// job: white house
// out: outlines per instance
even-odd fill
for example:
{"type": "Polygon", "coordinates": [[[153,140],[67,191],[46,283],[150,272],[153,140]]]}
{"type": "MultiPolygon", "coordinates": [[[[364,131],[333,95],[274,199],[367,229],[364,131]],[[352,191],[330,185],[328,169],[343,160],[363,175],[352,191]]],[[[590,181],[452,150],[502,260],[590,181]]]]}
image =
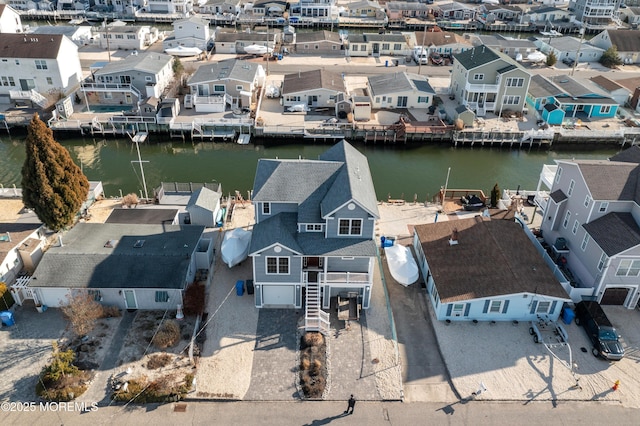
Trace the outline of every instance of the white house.
{"type": "Polygon", "coordinates": [[[101,48],[116,49],[142,50],[147,48],[158,40],[159,32],[157,28],[144,25],[127,25],[119,21],[117,21],[99,29],[99,44],[101,48]]]}
{"type": "Polygon", "coordinates": [[[371,107],[375,109],[386,108],[428,108],[432,105],[435,91],[429,83],[427,77],[413,73],[401,72],[385,74],[368,77],[368,90],[371,100],[371,107]]]}
{"type": "Polygon", "coordinates": [[[311,108],[322,107],[334,108],[336,104],[337,95],[346,91],[344,82],[342,76],[338,73],[319,69],[309,71],[294,73],[285,75],[282,88],[283,104],[286,107],[303,103],[311,108]]]}
{"type": "Polygon", "coordinates": [[[185,16],[193,10],[193,0],[148,0],[145,9],[147,12],[154,13],[177,14],[181,14],[185,16]]]}
{"type": "Polygon", "coordinates": [[[0,4],[0,33],[19,33],[23,31],[23,29],[20,16],[17,11],[8,5],[0,4]]]}
{"type": "Polygon", "coordinates": [[[0,282],[5,282],[8,286],[12,284],[22,271],[32,273],[42,257],[45,241],[45,233],[42,228],[42,223],[6,223],[2,222],[0,225],[0,282]]]}
{"type": "Polygon", "coordinates": [[[67,305],[69,295],[86,292],[103,304],[117,306],[123,309],[176,309],[182,302],[183,290],[194,281],[197,269],[209,269],[213,256],[213,242],[202,237],[203,227],[160,224],[101,224],[79,223],[62,236],[63,243],[49,248],[42,258],[31,278],[15,285],[28,298],[32,298],[35,304],[56,307],[67,305]]]}
{"type": "Polygon", "coordinates": [[[56,34],[65,36],[81,47],[87,44],[92,43],[92,39],[94,35],[92,31],[92,27],[88,25],[79,25],[75,26],[67,25],[61,25],[55,26],[47,25],[45,26],[41,26],[30,28],[28,34],[32,35],[43,36],[56,34]]]}
{"type": "Polygon", "coordinates": [[[190,47],[196,47],[206,51],[208,43],[212,37],[210,30],[208,21],[198,16],[192,16],[188,18],[172,22],[174,31],[173,35],[163,40],[163,48],[166,49],[179,46],[190,47]]]}
{"type": "Polygon", "coordinates": [[[64,94],[68,94],[73,89],[82,81],[82,71],[78,53],[78,46],[66,37],[61,35],[36,36],[20,34],[2,33],[0,37],[0,77],[2,84],[0,88],[0,103],[8,103],[12,100],[29,100],[41,106],[47,104],[42,95],[52,91],[58,90],[64,94]]]}
{"type": "Polygon", "coordinates": [[[590,43],[603,49],[606,50],[613,46],[616,46],[619,56],[625,64],[635,64],[640,63],[640,31],[634,30],[604,30],[590,40],[590,43]]]}
{"type": "Polygon", "coordinates": [[[536,320],[540,315],[556,321],[565,302],[571,301],[557,277],[547,265],[527,232],[526,226],[511,219],[494,219],[478,216],[471,218],[415,226],[413,244],[418,260],[418,264],[426,283],[428,298],[432,305],[438,320],[463,321],[523,321],[536,320]]]}

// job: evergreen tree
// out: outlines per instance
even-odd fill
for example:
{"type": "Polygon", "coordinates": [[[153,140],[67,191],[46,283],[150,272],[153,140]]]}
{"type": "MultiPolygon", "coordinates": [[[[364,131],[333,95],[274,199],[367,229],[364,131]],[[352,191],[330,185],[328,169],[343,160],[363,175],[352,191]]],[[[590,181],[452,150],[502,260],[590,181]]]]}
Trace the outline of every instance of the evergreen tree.
{"type": "Polygon", "coordinates": [[[600,59],[600,63],[604,66],[608,68],[614,68],[619,65],[622,65],[623,62],[618,53],[616,45],[613,45],[603,53],[600,59]]]}
{"type": "Polygon", "coordinates": [[[554,66],[557,62],[557,58],[554,52],[552,51],[547,55],[546,64],[548,66],[554,66]]]}
{"type": "Polygon", "coordinates": [[[496,208],[499,200],[500,200],[501,194],[500,187],[499,189],[498,183],[496,183],[493,188],[490,195],[490,204],[492,208],[496,208]]]}
{"type": "Polygon", "coordinates": [[[26,158],[22,168],[22,196],[25,207],[32,209],[43,223],[52,230],[57,231],[67,226],[71,225],[83,202],[87,199],[89,188],[89,182],[80,169],[73,161],[68,151],[55,140],[51,130],[40,119],[36,112],[29,125],[25,143],[26,149],[26,158]]]}

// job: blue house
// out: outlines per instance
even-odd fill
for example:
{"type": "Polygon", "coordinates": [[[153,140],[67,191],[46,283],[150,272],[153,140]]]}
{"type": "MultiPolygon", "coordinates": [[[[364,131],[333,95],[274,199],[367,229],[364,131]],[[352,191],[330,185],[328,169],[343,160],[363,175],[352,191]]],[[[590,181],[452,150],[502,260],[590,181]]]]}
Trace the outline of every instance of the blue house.
{"type": "Polygon", "coordinates": [[[253,189],[256,223],[253,230],[249,254],[252,258],[255,289],[255,306],[259,308],[301,308],[305,305],[306,330],[328,331],[328,313],[322,310],[330,308],[332,298],[340,295],[357,299],[363,309],[369,308],[377,250],[375,239],[375,221],[379,216],[376,197],[367,158],[347,142],[343,140],[319,156],[318,160],[296,159],[259,159],[253,189]]]}
{"type": "Polygon", "coordinates": [[[542,118],[550,125],[560,125],[569,120],[592,121],[598,119],[615,117],[619,104],[611,97],[584,86],[568,75],[563,75],[547,77],[538,74],[532,76],[527,97],[527,103],[541,114],[542,118]]]}

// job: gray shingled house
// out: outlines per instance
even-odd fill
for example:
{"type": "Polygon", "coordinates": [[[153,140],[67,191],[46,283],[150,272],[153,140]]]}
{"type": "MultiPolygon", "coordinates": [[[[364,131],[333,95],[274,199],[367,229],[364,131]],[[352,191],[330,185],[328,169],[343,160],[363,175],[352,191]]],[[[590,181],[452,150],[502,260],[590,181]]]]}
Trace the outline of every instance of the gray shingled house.
{"type": "Polygon", "coordinates": [[[129,309],[176,309],[183,300],[183,291],[188,284],[194,281],[196,271],[209,268],[213,254],[212,240],[201,238],[204,228],[200,226],[184,226],[160,224],[149,225],[139,224],[101,224],[79,223],[63,236],[61,242],[47,250],[29,281],[21,285],[31,290],[35,303],[52,307],[58,307],[66,304],[68,295],[78,292],[86,291],[103,304],[129,309]]]}
{"type": "Polygon", "coordinates": [[[253,261],[256,307],[299,308],[305,305],[307,330],[327,331],[329,314],[322,310],[330,308],[332,298],[349,293],[356,293],[363,309],[369,308],[377,250],[374,239],[375,221],[378,217],[377,200],[366,156],[343,140],[319,156],[318,160],[298,159],[294,160],[272,159],[259,159],[253,190],[256,222],[253,231],[249,254],[253,261]]]}
{"type": "Polygon", "coordinates": [[[286,107],[303,103],[311,108],[317,108],[322,107],[335,109],[337,97],[340,93],[345,93],[346,91],[344,80],[340,74],[325,70],[318,69],[290,74],[285,74],[282,89],[283,105],[286,107]]]}
{"type": "Polygon", "coordinates": [[[541,230],[545,240],[553,249],[553,255],[571,282],[571,287],[567,287],[574,302],[588,296],[605,305],[622,305],[630,309],[635,308],[640,300],[640,221],[639,217],[640,193],[640,157],[637,147],[631,147],[608,160],[556,160],[556,167],[544,166],[550,172],[547,179],[541,174],[539,187],[543,184],[549,188],[550,196],[545,206],[541,230]]]}

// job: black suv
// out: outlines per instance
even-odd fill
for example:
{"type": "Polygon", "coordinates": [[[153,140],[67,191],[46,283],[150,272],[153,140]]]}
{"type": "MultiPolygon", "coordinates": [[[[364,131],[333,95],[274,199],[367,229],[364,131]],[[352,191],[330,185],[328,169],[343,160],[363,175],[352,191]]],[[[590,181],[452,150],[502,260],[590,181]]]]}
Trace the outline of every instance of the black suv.
{"type": "Polygon", "coordinates": [[[573,67],[575,60],[571,58],[567,57],[566,57],[562,59],[562,62],[566,65],[570,67],[573,67]]]}
{"type": "Polygon", "coordinates": [[[598,303],[591,301],[583,301],[576,304],[576,315],[575,322],[579,325],[583,325],[594,346],[592,350],[593,355],[597,357],[600,356],[608,360],[620,360],[624,355],[624,350],[619,340],[619,336],[617,332],[598,303]]]}

